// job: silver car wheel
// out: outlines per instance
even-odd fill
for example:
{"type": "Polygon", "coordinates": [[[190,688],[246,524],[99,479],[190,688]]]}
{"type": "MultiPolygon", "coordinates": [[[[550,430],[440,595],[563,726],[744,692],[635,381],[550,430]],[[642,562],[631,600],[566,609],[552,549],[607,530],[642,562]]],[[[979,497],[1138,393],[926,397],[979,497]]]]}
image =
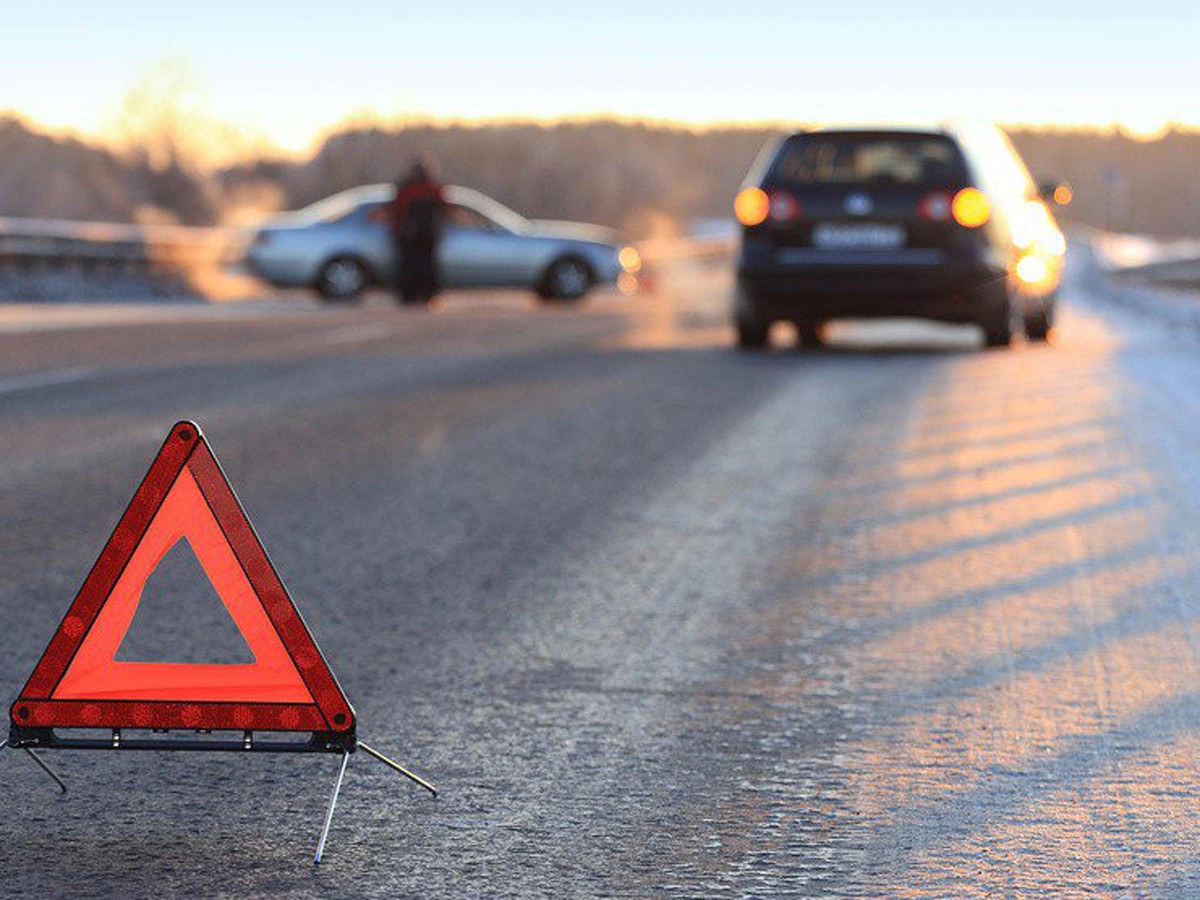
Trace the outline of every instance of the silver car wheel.
{"type": "Polygon", "coordinates": [[[570,299],[579,297],[586,293],[591,284],[591,272],[585,264],[577,260],[567,259],[560,261],[553,266],[550,273],[548,286],[552,295],[559,298],[570,299]]]}
{"type": "Polygon", "coordinates": [[[348,298],[359,294],[366,286],[367,276],[362,264],[353,259],[343,258],[334,260],[327,264],[322,273],[324,291],[328,296],[340,298],[348,298]]]}

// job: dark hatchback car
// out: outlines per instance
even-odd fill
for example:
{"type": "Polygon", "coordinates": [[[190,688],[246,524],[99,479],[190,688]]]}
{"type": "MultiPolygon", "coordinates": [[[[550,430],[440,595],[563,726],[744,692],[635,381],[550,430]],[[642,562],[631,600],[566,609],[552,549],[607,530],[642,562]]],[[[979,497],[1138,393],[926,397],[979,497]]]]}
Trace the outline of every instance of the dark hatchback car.
{"type": "Polygon", "coordinates": [[[1045,339],[1051,326],[1066,242],[1021,159],[998,128],[946,128],[931,130],[823,130],[793,134],[764,149],[734,203],[743,234],[737,265],[736,327],[740,347],[765,347],[773,321],[794,322],[802,345],[820,344],[821,325],[832,319],[911,317],[980,325],[988,346],[1005,346],[1022,326],[1032,340],[1045,339]]]}

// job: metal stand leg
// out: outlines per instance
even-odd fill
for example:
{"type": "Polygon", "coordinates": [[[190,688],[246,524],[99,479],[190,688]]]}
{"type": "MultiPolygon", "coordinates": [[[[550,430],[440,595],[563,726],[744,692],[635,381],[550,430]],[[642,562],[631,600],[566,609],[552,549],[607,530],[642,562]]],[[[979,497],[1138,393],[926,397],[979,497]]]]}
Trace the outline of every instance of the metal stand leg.
{"type": "Polygon", "coordinates": [[[348,753],[343,752],[343,757],[337,778],[332,793],[314,859],[314,864],[320,864],[330,829],[338,797],[346,769],[349,757],[348,753]]]}
{"type": "Polygon", "coordinates": [[[67,794],[67,787],[64,781],[30,748],[22,748],[46,774],[55,781],[63,794],[67,794]]]}
{"type": "MultiPolygon", "coordinates": [[[[62,794],[66,794],[68,790],[64,781],[29,747],[22,748],[25,752],[58,786],[62,794]]],[[[8,748],[9,744],[7,740],[0,742],[0,749],[8,748]]]]}
{"type": "Polygon", "coordinates": [[[427,790],[436,797],[439,792],[433,784],[418,776],[364,743],[360,739],[357,746],[373,757],[381,761],[427,790]]]}

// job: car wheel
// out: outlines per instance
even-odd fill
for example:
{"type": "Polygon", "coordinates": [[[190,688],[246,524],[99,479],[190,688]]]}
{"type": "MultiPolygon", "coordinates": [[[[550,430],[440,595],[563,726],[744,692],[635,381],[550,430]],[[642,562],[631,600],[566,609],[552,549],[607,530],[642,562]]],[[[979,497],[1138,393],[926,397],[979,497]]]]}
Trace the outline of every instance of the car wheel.
{"type": "Polygon", "coordinates": [[[352,300],[358,298],[369,284],[370,278],[365,265],[359,260],[352,257],[335,257],[327,262],[321,269],[316,286],[321,297],[326,300],[335,302],[352,300]]]}
{"type": "Polygon", "coordinates": [[[747,311],[742,310],[737,313],[735,321],[738,348],[746,350],[762,350],[768,346],[769,338],[770,323],[747,311]]]}
{"type": "Polygon", "coordinates": [[[1001,282],[980,289],[978,300],[987,312],[986,317],[979,322],[983,330],[985,346],[993,348],[1010,346],[1015,329],[1014,322],[1015,309],[1007,283],[1001,282]]]}
{"type": "Polygon", "coordinates": [[[1053,325],[1055,309],[1055,302],[1053,298],[1046,299],[1040,298],[1032,301],[1032,306],[1026,309],[1024,319],[1024,330],[1029,340],[1039,342],[1045,342],[1053,325]]]}
{"type": "Polygon", "coordinates": [[[592,284],[592,273],[590,267],[582,260],[572,257],[565,257],[556,261],[547,269],[538,288],[538,294],[543,300],[556,301],[572,301],[581,299],[588,291],[592,284]]]}
{"type": "Polygon", "coordinates": [[[739,281],[736,292],[733,312],[737,348],[745,350],[762,350],[769,346],[771,319],[762,314],[759,303],[753,293],[739,281]]]}
{"type": "Polygon", "coordinates": [[[796,333],[798,345],[804,349],[816,349],[825,346],[822,330],[822,323],[807,322],[805,323],[796,323],[796,333]]]}

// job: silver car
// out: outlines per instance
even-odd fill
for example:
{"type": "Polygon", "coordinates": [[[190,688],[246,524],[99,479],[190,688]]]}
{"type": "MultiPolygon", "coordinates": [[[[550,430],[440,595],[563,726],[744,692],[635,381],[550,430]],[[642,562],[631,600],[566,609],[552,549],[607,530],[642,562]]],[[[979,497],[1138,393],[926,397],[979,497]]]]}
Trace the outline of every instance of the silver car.
{"type": "MultiPolygon", "coordinates": [[[[596,284],[615,282],[624,273],[634,274],[640,265],[636,250],[619,244],[613,231],[597,226],[573,223],[529,220],[470,188],[452,186],[446,189],[448,210],[437,254],[442,284],[448,288],[501,287],[529,287],[546,301],[577,300],[596,284]]],[[[349,189],[296,212],[281,214],[257,231],[247,253],[248,266],[261,278],[280,287],[311,287],[328,300],[350,300],[372,285],[393,285],[397,262],[381,209],[394,195],[393,185],[378,184],[349,189]]]]}

